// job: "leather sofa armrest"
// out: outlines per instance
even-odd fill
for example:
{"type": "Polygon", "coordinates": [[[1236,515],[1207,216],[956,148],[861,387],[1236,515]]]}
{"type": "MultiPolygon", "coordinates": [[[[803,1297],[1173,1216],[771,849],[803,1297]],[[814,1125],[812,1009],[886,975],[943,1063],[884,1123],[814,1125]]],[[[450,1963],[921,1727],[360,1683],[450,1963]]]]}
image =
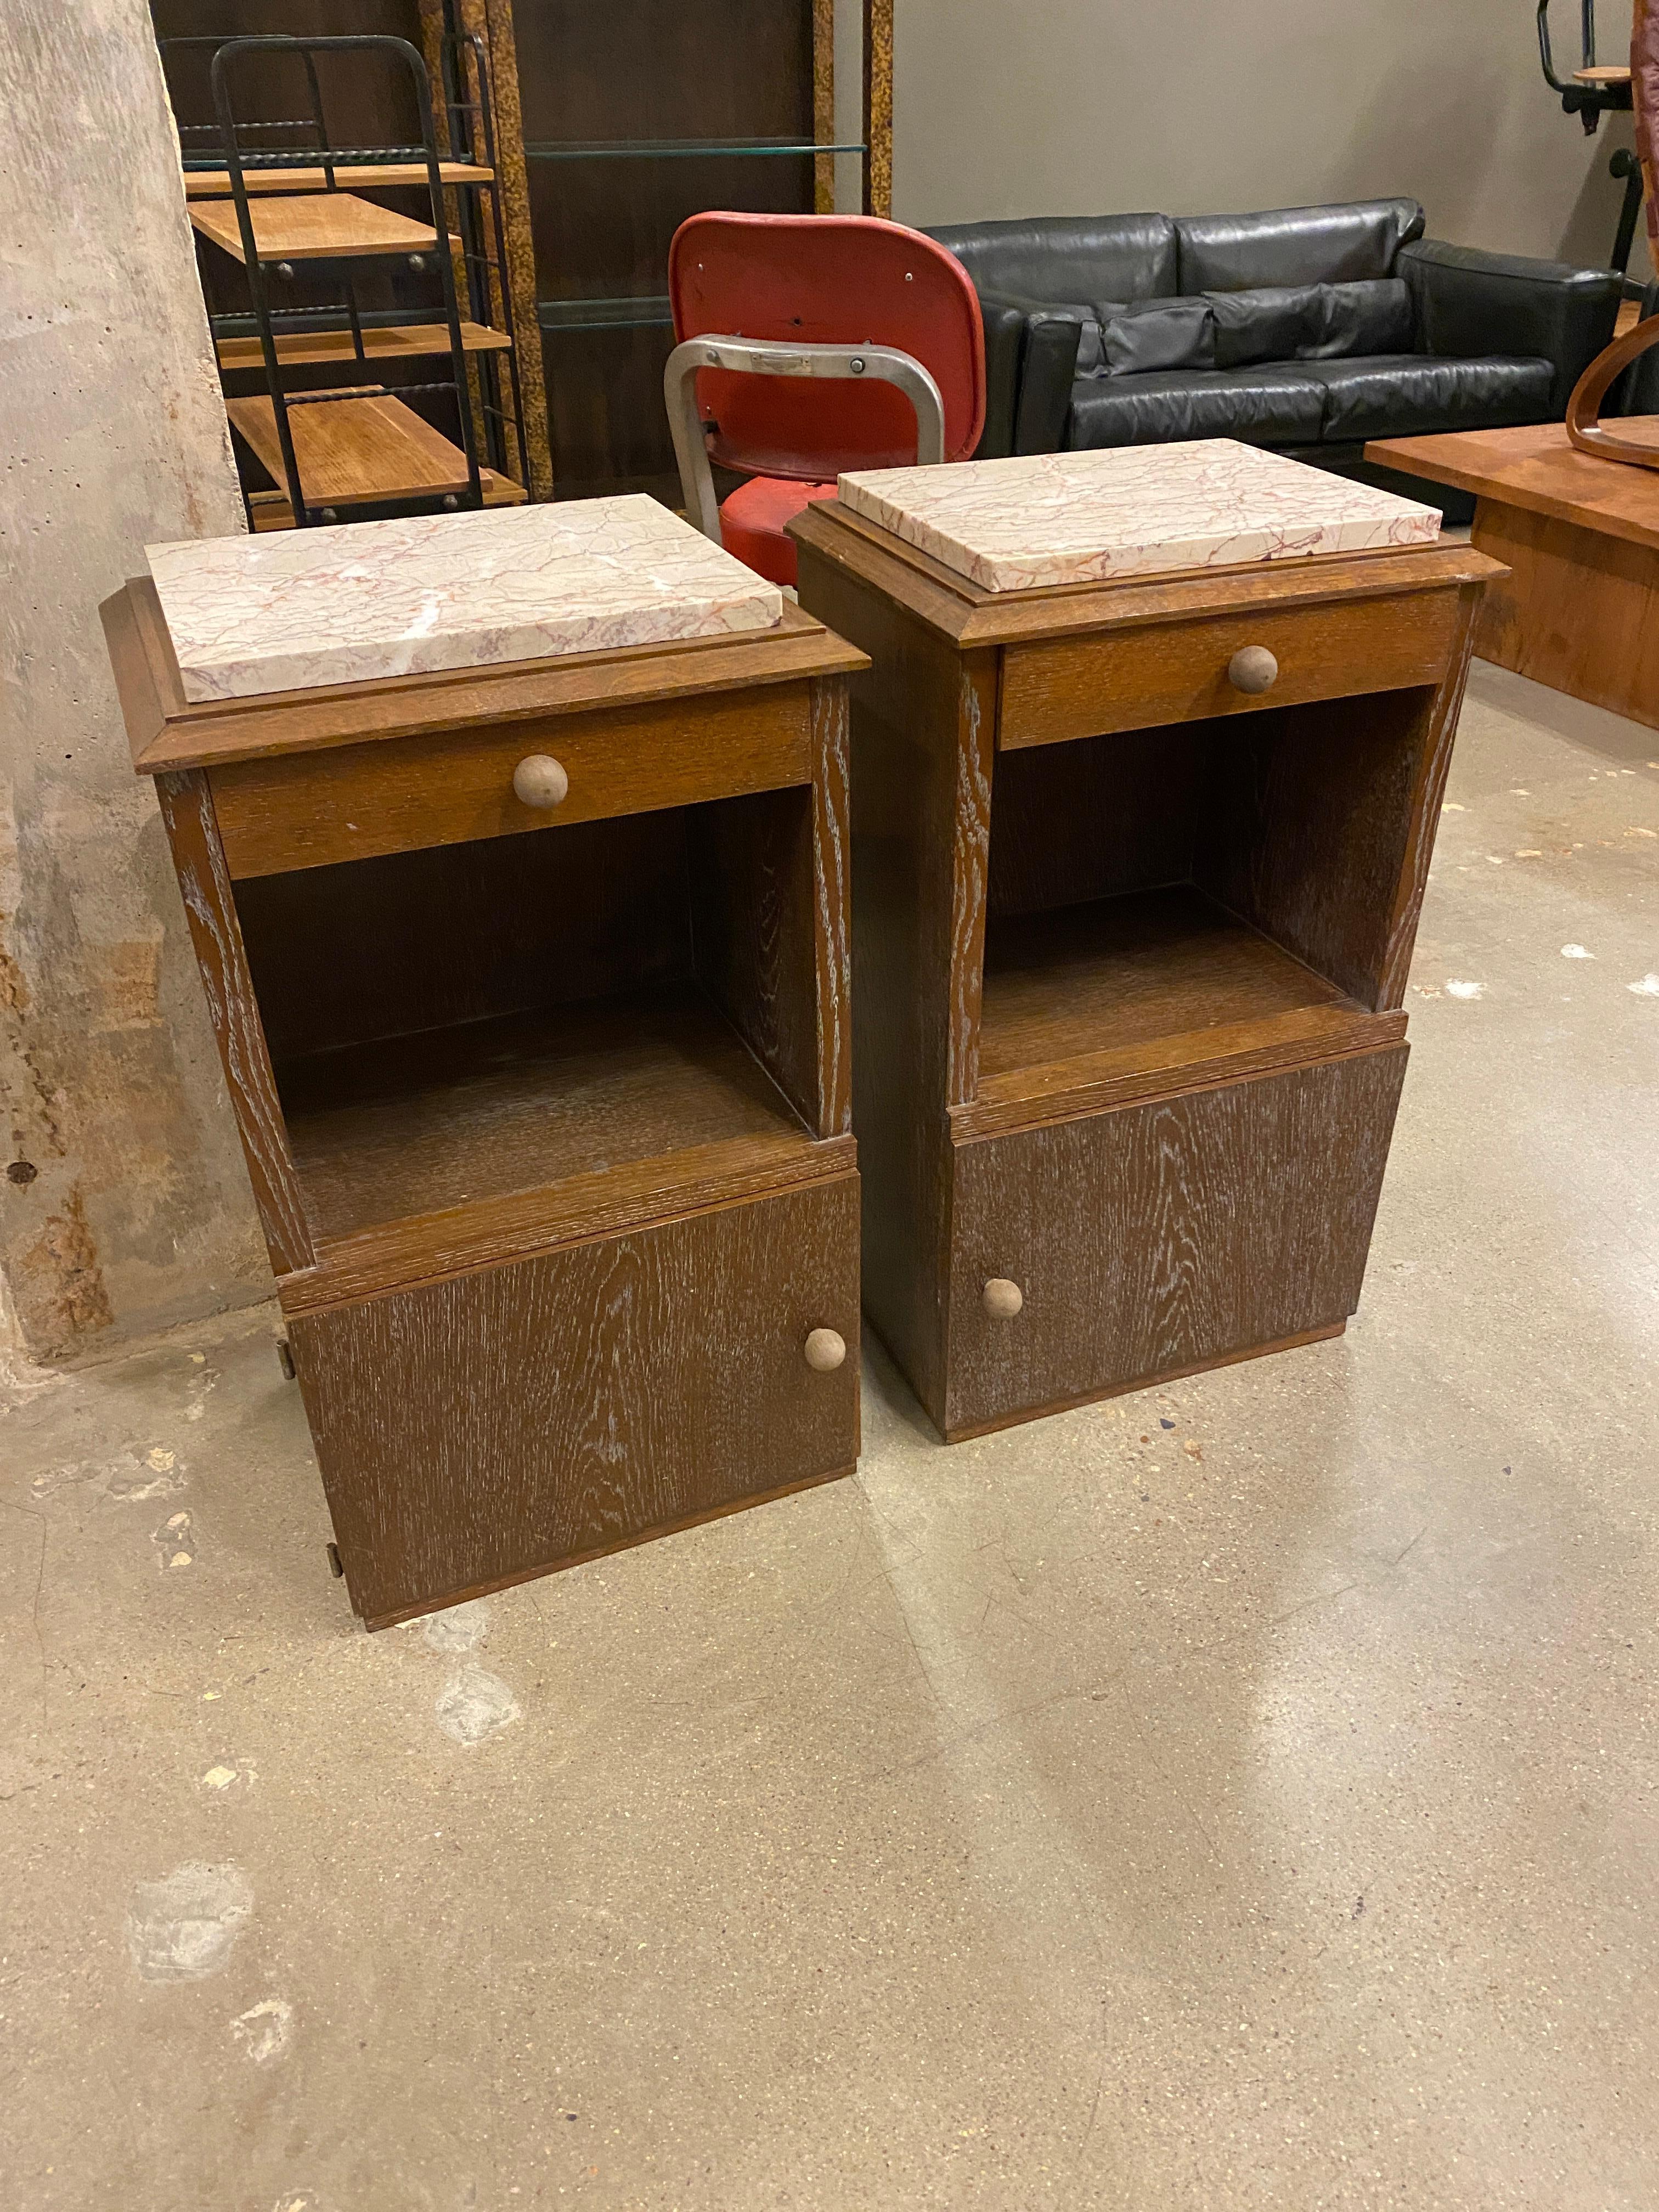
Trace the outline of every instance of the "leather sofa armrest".
{"type": "Polygon", "coordinates": [[[1504,356],[1548,359],[1555,368],[1550,400],[1553,416],[1562,416],[1571,390],[1589,362],[1613,339],[1623,283],[1616,272],[1493,252],[1432,240],[1420,240],[1401,248],[1395,270],[1412,291],[1419,349],[1443,357],[1504,356]]]}
{"type": "Polygon", "coordinates": [[[1023,304],[984,293],[980,297],[986,355],[986,414],[981,435],[974,454],[975,459],[1003,458],[1012,453],[1021,361],[1024,345],[1025,309],[1023,304]]]}
{"type": "Polygon", "coordinates": [[[1054,452],[1061,448],[1081,337],[1080,326],[1041,301],[982,292],[980,303],[986,329],[988,395],[986,429],[975,457],[1054,452]],[[1009,393],[1006,416],[998,418],[999,433],[1008,441],[994,447],[988,443],[1001,380],[1009,393]],[[994,343],[999,355],[994,368],[994,343]]]}

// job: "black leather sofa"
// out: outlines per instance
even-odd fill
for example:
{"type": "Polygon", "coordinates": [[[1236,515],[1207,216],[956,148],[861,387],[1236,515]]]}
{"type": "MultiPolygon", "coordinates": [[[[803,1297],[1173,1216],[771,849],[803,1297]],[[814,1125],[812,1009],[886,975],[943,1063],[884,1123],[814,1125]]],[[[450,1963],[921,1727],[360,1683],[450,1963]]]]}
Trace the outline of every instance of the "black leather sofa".
{"type": "Polygon", "coordinates": [[[1577,375],[1612,337],[1622,289],[1619,275],[1424,240],[1424,212],[1413,199],[1395,198],[1254,214],[1172,218],[1158,214],[1035,219],[938,228],[930,232],[966,265],[981,300],[987,342],[988,417],[976,458],[1214,437],[1237,438],[1355,474],[1367,439],[1559,420],[1577,375]]]}

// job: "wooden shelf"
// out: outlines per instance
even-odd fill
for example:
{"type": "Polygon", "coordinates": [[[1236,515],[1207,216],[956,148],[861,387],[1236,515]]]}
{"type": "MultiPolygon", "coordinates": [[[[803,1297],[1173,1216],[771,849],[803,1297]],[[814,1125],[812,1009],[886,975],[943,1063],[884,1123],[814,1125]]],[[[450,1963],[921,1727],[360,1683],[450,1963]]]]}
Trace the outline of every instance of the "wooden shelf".
{"type": "MultiPolygon", "coordinates": [[[[388,394],[290,406],[289,418],[302,489],[309,505],[334,507],[463,490],[469,481],[465,454],[404,403],[388,394]]],[[[227,400],[228,419],[279,487],[284,483],[273,404],[267,394],[227,400]]],[[[486,485],[486,504],[517,504],[525,497],[521,488],[494,476],[495,496],[486,485]]]]}
{"type": "MultiPolygon", "coordinates": [[[[392,164],[334,165],[335,187],[347,191],[428,186],[428,174],[424,161],[392,164]]],[[[320,167],[244,170],[244,180],[249,197],[322,191],[327,189],[325,170],[320,167]]],[[[230,197],[232,188],[228,170],[183,172],[184,189],[187,201],[230,197]]],[[[445,161],[439,165],[441,179],[447,185],[480,185],[494,182],[495,172],[487,167],[445,161]]]]}
{"type": "MultiPolygon", "coordinates": [[[[408,358],[449,356],[450,346],[447,325],[441,322],[363,328],[364,355],[369,359],[408,358]]],[[[278,362],[284,366],[350,364],[357,359],[349,331],[277,334],[276,343],[278,362]]],[[[264,356],[257,336],[219,339],[216,344],[220,370],[264,372],[264,356]]],[[[512,341],[505,333],[465,320],[459,326],[465,352],[511,349],[512,341]]]]}
{"type": "MultiPolygon", "coordinates": [[[[258,534],[293,528],[292,510],[285,493],[270,489],[249,494],[253,531],[258,534]]],[[[483,506],[493,507],[526,503],[529,495],[524,488],[490,470],[481,468],[480,476],[483,506]]]]}
{"type": "Polygon", "coordinates": [[[670,1200],[678,1182],[707,1174],[711,1147],[768,1153],[812,1141],[775,1085],[706,996],[686,984],[473,1023],[453,1029],[315,1054],[278,1069],[278,1088],[308,1211],[323,1243],[425,1215],[486,1204],[510,1194],[571,1183],[574,1206],[592,1204],[592,1178],[620,1173],[637,1188],[641,1163],[654,1164],[644,1183],[670,1200]]]}
{"type": "Polygon", "coordinates": [[[955,1113],[959,1133],[977,1135],[1359,1048],[1403,1026],[1403,1017],[1370,1014],[1290,954],[1188,884],[988,922],[977,1101],[955,1113]]]}
{"type": "MultiPolygon", "coordinates": [[[[261,261],[304,261],[421,253],[436,246],[435,229],[346,192],[269,197],[248,210],[257,252],[261,261]]],[[[228,200],[192,203],[187,210],[193,227],[239,262],[246,262],[235,205],[228,200]]]]}
{"type": "Polygon", "coordinates": [[[1617,86],[1629,83],[1632,76],[1628,64],[1593,65],[1575,70],[1573,74],[1574,82],[1594,86],[1617,86]]]}

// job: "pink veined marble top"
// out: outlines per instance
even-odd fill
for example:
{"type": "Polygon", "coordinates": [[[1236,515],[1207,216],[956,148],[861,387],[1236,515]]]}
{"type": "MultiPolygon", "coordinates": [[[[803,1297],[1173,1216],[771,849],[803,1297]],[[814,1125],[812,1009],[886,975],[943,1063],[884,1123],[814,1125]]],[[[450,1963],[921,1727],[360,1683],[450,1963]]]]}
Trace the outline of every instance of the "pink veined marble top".
{"type": "Polygon", "coordinates": [[[839,496],[847,507],[991,592],[1008,592],[1129,576],[1431,543],[1439,535],[1438,511],[1234,441],[1214,440],[858,472],[840,477],[839,496]]]}
{"type": "Polygon", "coordinates": [[[782,593],[649,496],[636,495],[148,546],[145,550],[180,670],[185,698],[191,702],[771,629],[782,619],[782,593]]]}

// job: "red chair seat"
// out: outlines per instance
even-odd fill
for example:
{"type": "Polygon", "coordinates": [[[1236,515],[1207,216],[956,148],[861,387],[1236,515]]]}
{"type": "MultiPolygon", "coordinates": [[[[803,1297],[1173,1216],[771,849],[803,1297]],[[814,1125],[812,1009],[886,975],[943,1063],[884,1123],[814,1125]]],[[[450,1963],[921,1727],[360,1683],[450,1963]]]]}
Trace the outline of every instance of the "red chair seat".
{"type": "Polygon", "coordinates": [[[810,502],[835,497],[836,483],[807,483],[758,476],[744,483],[722,503],[720,511],[724,549],[760,574],[780,585],[794,586],[797,578],[796,547],[785,526],[810,502]]]}

